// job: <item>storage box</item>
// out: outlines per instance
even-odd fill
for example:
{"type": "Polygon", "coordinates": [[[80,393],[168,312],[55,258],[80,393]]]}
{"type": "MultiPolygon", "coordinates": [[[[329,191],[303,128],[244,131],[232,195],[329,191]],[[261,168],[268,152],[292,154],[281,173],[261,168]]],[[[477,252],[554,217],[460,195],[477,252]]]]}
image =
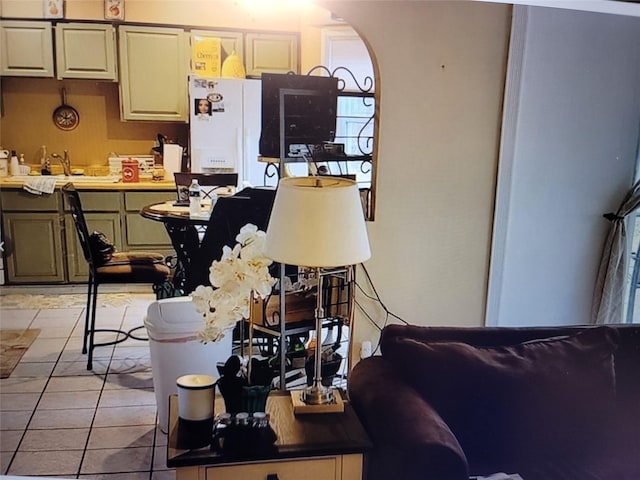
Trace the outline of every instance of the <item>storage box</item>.
{"type": "Polygon", "coordinates": [[[138,161],[139,169],[140,173],[149,172],[154,168],[154,157],[151,155],[121,155],[108,158],[109,171],[109,175],[114,176],[120,176],[122,173],[122,160],[133,159],[138,161]]]}
{"type": "MultiPolygon", "coordinates": [[[[286,323],[290,323],[305,320],[314,320],[315,316],[316,300],[315,295],[299,293],[287,293],[285,309],[286,323]]],[[[259,300],[254,304],[251,314],[251,322],[257,325],[271,326],[275,326],[279,325],[280,313],[280,297],[278,293],[275,293],[263,301],[259,300]]]]}
{"type": "MultiPolygon", "coordinates": [[[[349,319],[349,294],[348,287],[344,279],[339,275],[327,275],[323,282],[323,305],[325,317],[349,319]]],[[[285,311],[286,323],[298,322],[305,320],[315,320],[315,311],[317,304],[315,291],[290,292],[286,293],[286,304],[285,311]]],[[[279,326],[280,302],[279,292],[275,292],[264,301],[258,300],[254,305],[251,312],[251,322],[257,325],[270,326],[279,326]]]]}

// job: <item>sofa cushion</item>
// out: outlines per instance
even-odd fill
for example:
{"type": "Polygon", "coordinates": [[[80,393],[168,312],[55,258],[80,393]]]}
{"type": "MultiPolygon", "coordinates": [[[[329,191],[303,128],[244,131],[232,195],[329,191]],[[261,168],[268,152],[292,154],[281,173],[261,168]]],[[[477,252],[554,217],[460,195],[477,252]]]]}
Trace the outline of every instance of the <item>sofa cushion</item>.
{"type": "Polygon", "coordinates": [[[467,456],[471,473],[481,474],[506,469],[513,471],[520,466],[556,458],[583,456],[597,449],[615,400],[613,353],[615,349],[615,331],[605,326],[586,330],[574,336],[557,337],[500,347],[479,347],[457,342],[421,342],[411,338],[394,338],[386,344],[383,354],[400,374],[432,404],[453,431],[467,456]]]}

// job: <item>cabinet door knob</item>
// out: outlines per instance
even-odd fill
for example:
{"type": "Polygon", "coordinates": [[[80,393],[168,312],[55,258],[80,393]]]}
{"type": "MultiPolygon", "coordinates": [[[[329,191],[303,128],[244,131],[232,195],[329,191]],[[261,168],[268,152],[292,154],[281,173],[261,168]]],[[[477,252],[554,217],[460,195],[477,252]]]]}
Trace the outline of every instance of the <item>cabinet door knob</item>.
{"type": "Polygon", "coordinates": [[[278,475],[274,473],[275,474],[267,474],[266,479],[264,480],[279,480],[279,479],[278,475]]]}

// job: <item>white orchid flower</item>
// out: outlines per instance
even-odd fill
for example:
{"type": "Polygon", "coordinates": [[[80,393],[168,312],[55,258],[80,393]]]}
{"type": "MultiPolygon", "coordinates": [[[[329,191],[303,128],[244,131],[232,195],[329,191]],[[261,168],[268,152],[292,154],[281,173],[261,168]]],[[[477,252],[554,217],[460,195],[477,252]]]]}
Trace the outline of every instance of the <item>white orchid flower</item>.
{"type": "Polygon", "coordinates": [[[239,233],[236,237],[236,241],[241,245],[246,245],[248,241],[252,240],[258,233],[258,229],[256,225],[249,223],[242,227],[239,233]]]}
{"type": "Polygon", "coordinates": [[[264,255],[265,233],[252,224],[246,224],[236,237],[237,244],[233,248],[224,245],[221,259],[211,262],[209,278],[211,286],[198,286],[191,295],[197,311],[203,315],[204,329],[197,334],[203,342],[214,342],[220,339],[240,321],[250,317],[252,294],[264,298],[270,294],[276,281],[270,274],[268,268],[272,261],[264,255]]]}

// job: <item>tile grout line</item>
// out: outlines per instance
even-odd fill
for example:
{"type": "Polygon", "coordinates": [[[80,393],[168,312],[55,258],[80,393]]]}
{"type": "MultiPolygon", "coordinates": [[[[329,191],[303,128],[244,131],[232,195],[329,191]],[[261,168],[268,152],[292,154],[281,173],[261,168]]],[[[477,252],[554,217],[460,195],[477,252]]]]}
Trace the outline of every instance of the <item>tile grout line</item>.
{"type": "Polygon", "coordinates": [[[102,385],[98,397],[96,401],[95,407],[88,430],[88,433],[82,453],[78,467],[76,478],[79,479],[81,474],[88,447],[93,431],[95,420],[102,395],[104,391],[105,386],[112,360],[115,349],[113,349],[110,356],[109,361],[105,370],[104,377],[102,380],[102,385]]]}
{"type": "MultiPolygon", "coordinates": [[[[57,372],[63,363],[63,356],[67,348],[76,338],[77,328],[83,328],[83,313],[84,309],[80,309],[70,330],[66,337],[58,337],[64,339],[60,352],[50,352],[57,353],[51,371],[44,377],[45,381],[35,403],[21,432],[16,446],[10,454],[6,465],[2,473],[7,475],[11,468],[15,466],[16,458],[27,437],[26,436],[34,422],[35,414],[42,402],[45,393],[51,385],[54,378],[71,378],[79,375],[73,375],[68,372],[57,372]]],[[[90,423],[88,427],[88,433],[82,449],[78,467],[74,474],[69,471],[70,478],[81,478],[85,475],[94,476],[122,473],[132,473],[127,471],[109,472],[104,472],[99,469],[96,473],[81,473],[87,457],[91,437],[96,427],[97,411],[100,403],[106,391],[108,375],[117,373],[111,372],[117,358],[117,350],[115,346],[107,358],[108,362],[103,375],[90,423]]],[[[150,480],[154,478],[156,460],[159,456],[156,451],[160,440],[158,428],[158,413],[156,409],[152,426],[153,432],[150,444],[150,463],[137,472],[150,480]]],[[[132,320],[129,316],[132,308],[137,308],[137,306],[125,305],[124,313],[120,320],[121,327],[132,320]]],[[[36,328],[33,326],[45,309],[37,308],[29,322],[27,328],[36,328]]],[[[165,470],[160,467],[156,472],[161,472],[165,470]]],[[[93,371],[93,376],[102,376],[93,371]]],[[[58,426],[63,429],[73,427],[58,426]]],[[[72,450],[80,450],[79,447],[72,450]]],[[[68,393],[67,390],[60,390],[68,393]]]]}
{"type": "MultiPolygon", "coordinates": [[[[89,427],[89,431],[81,457],[76,478],[81,478],[82,473],[82,469],[87,452],[91,436],[92,435],[99,405],[105,388],[106,381],[110,371],[117,344],[114,344],[105,371],[101,389],[98,397],[93,415],[89,427]]],[[[124,318],[126,317],[126,312],[128,307],[125,307],[124,313],[121,320],[118,328],[121,329],[124,322],[124,318]]],[[[88,475],[99,475],[107,472],[100,472],[96,474],[89,473],[88,475]]],[[[117,339],[119,334],[115,334],[117,339]]]]}
{"type": "MultiPolygon", "coordinates": [[[[33,408],[17,445],[6,468],[5,473],[8,474],[19,451],[36,411],[37,410],[50,382],[54,375],[55,370],[58,365],[66,347],[69,343],[73,334],[73,332],[77,325],[80,316],[79,316],[70,331],[63,346],[54,363],[54,366],[48,376],[44,386],[39,395],[38,399],[33,408]]],[[[27,327],[29,329],[42,311],[42,309],[38,309],[36,313],[27,327]]]]}
{"type": "MultiPolygon", "coordinates": [[[[98,408],[101,399],[104,392],[107,378],[110,373],[111,366],[113,363],[116,350],[118,344],[115,344],[108,362],[99,396],[89,429],[89,434],[85,443],[85,447],[82,454],[76,478],[80,479],[82,474],[82,468],[88,448],[90,438],[93,431],[98,408]]],[[[138,473],[149,473],[149,480],[151,480],[153,475],[153,467],[157,430],[157,412],[154,418],[155,422],[153,426],[154,430],[153,440],[151,446],[151,457],[148,472],[144,470],[138,473]]],[[[130,306],[126,306],[120,323],[118,329],[123,330],[125,322],[127,316],[127,312],[130,306]]],[[[126,473],[137,473],[133,472],[121,471],[123,472],[108,472],[88,473],[85,475],[97,475],[112,474],[114,475],[126,473]]]]}

